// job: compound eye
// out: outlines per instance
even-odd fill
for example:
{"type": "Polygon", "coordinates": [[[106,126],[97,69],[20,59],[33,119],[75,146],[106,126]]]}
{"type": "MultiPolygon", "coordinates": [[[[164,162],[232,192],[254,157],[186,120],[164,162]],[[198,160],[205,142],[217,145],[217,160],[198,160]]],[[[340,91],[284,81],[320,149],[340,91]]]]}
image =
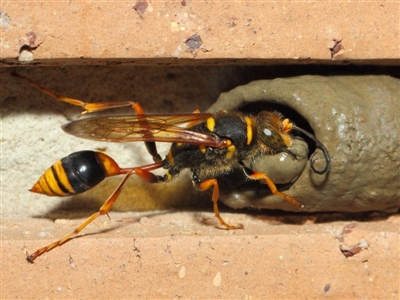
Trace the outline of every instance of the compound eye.
{"type": "Polygon", "coordinates": [[[264,144],[269,147],[275,150],[282,150],[286,148],[286,146],[278,130],[273,127],[266,126],[268,127],[263,127],[260,132],[259,137],[264,144]]]}
{"type": "Polygon", "coordinates": [[[272,149],[277,151],[281,150],[282,151],[286,149],[288,145],[286,145],[284,139],[283,141],[282,133],[280,129],[282,126],[281,117],[279,114],[267,111],[261,111],[257,116],[257,128],[258,138],[267,146],[272,149]]]}

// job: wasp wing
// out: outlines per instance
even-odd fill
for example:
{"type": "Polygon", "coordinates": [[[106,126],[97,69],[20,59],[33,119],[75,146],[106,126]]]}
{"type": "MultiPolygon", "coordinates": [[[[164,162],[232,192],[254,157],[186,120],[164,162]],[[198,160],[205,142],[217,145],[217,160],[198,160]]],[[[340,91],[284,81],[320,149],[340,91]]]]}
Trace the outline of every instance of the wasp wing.
{"type": "Polygon", "coordinates": [[[136,142],[134,141],[180,143],[196,144],[220,148],[226,146],[225,141],[216,135],[211,133],[195,131],[189,128],[181,127],[185,124],[193,124],[203,122],[214,115],[210,113],[194,113],[192,114],[151,115],[115,116],[108,116],[92,117],[71,122],[62,127],[64,131],[72,135],[82,138],[94,140],[116,142],[136,142]]]}

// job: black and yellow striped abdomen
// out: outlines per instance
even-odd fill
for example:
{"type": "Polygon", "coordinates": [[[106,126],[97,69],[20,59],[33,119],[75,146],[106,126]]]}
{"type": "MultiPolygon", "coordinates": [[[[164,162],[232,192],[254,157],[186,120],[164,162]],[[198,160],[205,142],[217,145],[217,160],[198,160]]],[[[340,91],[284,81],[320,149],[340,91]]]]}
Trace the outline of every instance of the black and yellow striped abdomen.
{"type": "Polygon", "coordinates": [[[45,194],[49,196],[66,196],[78,194],[92,188],[102,181],[106,177],[118,174],[120,169],[117,163],[110,157],[104,153],[92,151],[79,151],[71,154],[59,160],[50,167],[44,173],[35,184],[30,191],[36,193],[45,194]]]}

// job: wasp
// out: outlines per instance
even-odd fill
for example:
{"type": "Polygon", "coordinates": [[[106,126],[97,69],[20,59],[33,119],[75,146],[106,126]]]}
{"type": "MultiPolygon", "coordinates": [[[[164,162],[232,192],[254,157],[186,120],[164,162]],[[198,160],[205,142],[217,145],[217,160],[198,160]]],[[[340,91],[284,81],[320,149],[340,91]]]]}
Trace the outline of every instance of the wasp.
{"type": "Polygon", "coordinates": [[[260,156],[285,151],[295,156],[289,149],[292,144],[291,131],[293,130],[301,132],[314,140],[316,144],[324,153],[326,164],[324,170],[316,170],[313,165],[313,154],[310,158],[310,166],[313,172],[320,174],[326,174],[330,168],[330,158],[326,147],[310,133],[294,125],[289,119],[285,119],[279,112],[262,111],[255,115],[234,111],[221,111],[214,113],[203,113],[197,112],[185,114],[145,114],[139,103],[130,101],[121,102],[88,103],[57,94],[27,78],[16,75],[57,100],[83,108],[81,115],[119,107],[131,107],[136,115],[90,117],[73,121],[62,127],[64,131],[77,137],[100,141],[117,142],[144,142],[148,152],[153,157],[154,163],[130,168],[121,168],[114,159],[104,153],[96,151],[82,151],[73,153],[59,160],[46,170],[29,191],[50,196],[69,196],[82,193],[94,187],[107,177],[121,175],[125,175],[122,181],[97,212],[93,214],[73,231],[56,241],[27,255],[27,261],[32,264],[36,258],[54,248],[63,244],[75,236],[100,215],[107,215],[130,176],[136,175],[148,183],[169,182],[184,169],[190,169],[192,182],[201,191],[206,191],[212,188],[211,198],[215,215],[221,225],[228,229],[238,229],[243,227],[228,225],[220,215],[218,207],[219,190],[218,179],[234,170],[241,170],[248,180],[259,181],[267,184],[272,193],[281,197],[301,210],[305,206],[292,197],[279,191],[274,183],[266,174],[252,170],[243,162],[253,160],[260,156]],[[168,153],[163,160],[157,150],[156,142],[172,143],[168,153]],[[151,172],[161,168],[167,170],[163,176],[151,172]]]}

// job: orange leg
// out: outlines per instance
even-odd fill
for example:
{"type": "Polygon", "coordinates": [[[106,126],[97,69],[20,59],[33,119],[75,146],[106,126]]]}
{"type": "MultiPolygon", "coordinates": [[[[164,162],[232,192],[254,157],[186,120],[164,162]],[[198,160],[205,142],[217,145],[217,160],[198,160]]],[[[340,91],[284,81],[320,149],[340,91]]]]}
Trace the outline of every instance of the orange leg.
{"type": "Polygon", "coordinates": [[[297,200],[290,196],[278,191],[277,187],[276,186],[270,178],[264,173],[254,171],[248,168],[247,167],[243,162],[239,162],[240,164],[243,168],[245,175],[251,179],[258,180],[264,180],[267,184],[273,194],[281,197],[295,206],[301,210],[305,209],[304,208],[304,205],[298,202],[297,200]]]}
{"type": "Polygon", "coordinates": [[[81,115],[88,113],[96,112],[104,110],[116,108],[120,107],[124,107],[131,106],[139,115],[138,111],[140,111],[143,115],[143,111],[138,103],[132,101],[118,102],[110,102],[88,103],[84,102],[80,100],[71,98],[61,95],[57,94],[26,77],[18,75],[14,75],[26,81],[32,85],[36,87],[41,91],[60,101],[69,103],[69,104],[82,107],[84,110],[81,115]]]}
{"type": "Polygon", "coordinates": [[[281,197],[295,206],[301,210],[304,208],[304,205],[298,202],[297,200],[290,196],[278,191],[277,187],[275,185],[272,181],[266,174],[258,172],[254,172],[253,174],[249,175],[249,178],[257,180],[264,180],[267,184],[273,194],[281,197]]]}
{"type": "MultiPolygon", "coordinates": [[[[135,113],[140,116],[143,115],[143,117],[138,120],[143,123],[147,123],[147,121],[143,110],[139,103],[133,101],[111,102],[101,102],[87,103],[80,100],[67,97],[56,93],[42,86],[37,83],[26,77],[15,74],[18,77],[26,81],[37,88],[44,93],[49,95],[59,101],[65,102],[73,105],[82,107],[84,110],[79,117],[87,113],[92,113],[116,108],[125,107],[131,106],[135,113]]],[[[157,151],[156,146],[154,142],[145,142],[146,148],[150,155],[152,155],[154,161],[158,162],[162,160],[160,156],[157,151]]]]}
{"type": "Polygon", "coordinates": [[[102,215],[107,214],[117,199],[125,184],[129,177],[135,173],[135,170],[126,175],[124,179],[113,193],[101,207],[98,212],[93,214],[72,232],[66,235],[61,239],[46,246],[37,250],[33,253],[27,256],[27,261],[32,264],[36,258],[40,256],[44,253],[49,251],[56,247],[60,246],[66,242],[70,240],[85,228],[89,224],[95,220],[98,216],[102,215]]]}
{"type": "Polygon", "coordinates": [[[60,239],[44,247],[37,250],[31,254],[27,256],[26,260],[30,263],[33,263],[35,259],[43,254],[43,253],[48,252],[54,248],[60,246],[68,241],[72,239],[88,225],[92,222],[98,217],[102,215],[108,215],[108,213],[120,194],[127,181],[132,175],[136,174],[144,180],[150,183],[154,183],[166,181],[164,177],[153,174],[149,170],[157,169],[163,166],[165,162],[161,162],[141,167],[135,168],[129,168],[121,169],[120,174],[126,174],[123,180],[112,194],[105,202],[101,207],[98,212],[94,213],[73,231],[60,239]]]}
{"type": "Polygon", "coordinates": [[[228,224],[224,221],[220,215],[217,202],[218,202],[219,196],[219,188],[218,183],[216,179],[208,179],[198,184],[199,189],[203,191],[207,190],[211,187],[213,187],[213,191],[212,198],[215,216],[217,217],[221,224],[222,225],[228,229],[241,229],[244,227],[241,225],[237,226],[233,226],[228,224]]]}

